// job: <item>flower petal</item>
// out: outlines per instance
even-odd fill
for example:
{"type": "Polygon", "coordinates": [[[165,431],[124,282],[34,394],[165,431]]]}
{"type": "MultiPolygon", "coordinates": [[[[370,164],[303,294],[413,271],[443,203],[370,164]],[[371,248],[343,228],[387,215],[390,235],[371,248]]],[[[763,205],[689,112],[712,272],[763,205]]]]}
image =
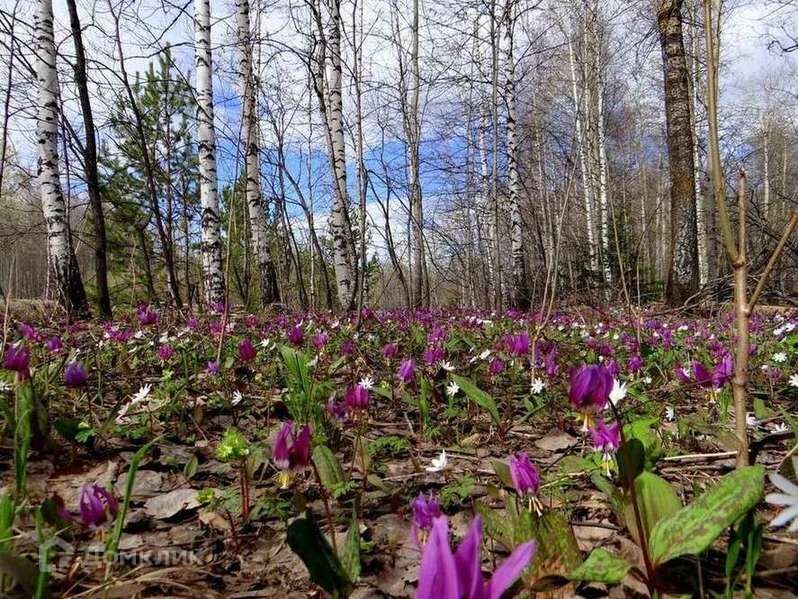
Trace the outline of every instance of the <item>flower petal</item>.
{"type": "Polygon", "coordinates": [[[458,547],[454,556],[457,572],[458,586],[460,590],[460,595],[468,598],[479,597],[483,583],[480,554],[482,535],[482,520],[478,515],[473,521],[466,536],[458,547]]]}
{"type": "Polygon", "coordinates": [[[500,599],[502,595],[521,575],[526,568],[533,560],[536,550],[536,541],[531,541],[519,545],[511,554],[494,572],[487,586],[484,596],[487,599],[500,599]]]}
{"type": "Polygon", "coordinates": [[[434,521],[430,536],[424,550],[419,571],[419,584],[415,595],[416,599],[459,599],[457,584],[457,571],[454,557],[449,546],[448,533],[448,522],[446,516],[441,516],[434,521]]]}

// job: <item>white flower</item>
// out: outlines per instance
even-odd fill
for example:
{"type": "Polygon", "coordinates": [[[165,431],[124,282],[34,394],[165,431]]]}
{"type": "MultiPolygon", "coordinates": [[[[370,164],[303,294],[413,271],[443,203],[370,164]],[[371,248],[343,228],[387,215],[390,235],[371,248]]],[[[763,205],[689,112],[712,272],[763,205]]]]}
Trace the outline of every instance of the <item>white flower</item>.
{"type": "Polygon", "coordinates": [[[489,357],[491,353],[491,349],[485,349],[487,350],[483,350],[479,355],[479,358],[484,361],[485,360],[489,357]]]}
{"type": "Polygon", "coordinates": [[[665,410],[665,417],[667,421],[674,421],[675,419],[675,409],[671,406],[667,406],[665,410]]]}
{"type": "Polygon", "coordinates": [[[452,397],[458,393],[460,389],[456,382],[452,381],[446,386],[446,393],[451,397],[452,397]]]}
{"type": "Polygon", "coordinates": [[[537,377],[532,380],[530,388],[532,394],[537,395],[541,393],[545,387],[545,384],[542,379],[537,377]]]}
{"type": "Polygon", "coordinates": [[[130,404],[135,405],[141,403],[147,399],[152,389],[152,384],[144,384],[139,390],[131,399],[130,404]]]}
{"type": "Polygon", "coordinates": [[[798,373],[791,375],[789,379],[789,384],[790,386],[798,388],[798,373]]]}
{"type": "Polygon", "coordinates": [[[139,340],[144,338],[144,333],[142,330],[138,330],[134,333],[133,338],[139,340]]]}
{"type": "Polygon", "coordinates": [[[784,433],[789,431],[789,429],[786,425],[786,424],[782,422],[783,423],[778,423],[773,429],[773,433],[784,433]]]}
{"type": "Polygon", "coordinates": [[[746,423],[748,427],[755,428],[759,427],[760,422],[753,413],[747,411],[746,416],[746,423]]]}
{"type": "Polygon", "coordinates": [[[11,391],[13,386],[9,383],[5,381],[0,381],[0,392],[4,392],[11,391]]]}
{"type": "MultiPolygon", "coordinates": [[[[798,485],[794,484],[778,473],[774,472],[769,474],[770,482],[784,493],[771,493],[765,496],[765,501],[772,505],[783,506],[788,506],[770,522],[770,527],[781,527],[791,522],[788,532],[798,532],[798,485]]],[[[794,471],[798,472],[798,457],[792,456],[792,463],[794,471]]]]}
{"type": "Polygon", "coordinates": [[[437,458],[433,458],[430,466],[426,467],[426,471],[431,472],[439,472],[444,470],[447,468],[448,462],[447,456],[445,450],[442,450],[441,454],[437,458]]]}
{"type": "Polygon", "coordinates": [[[267,350],[271,348],[272,344],[271,340],[267,338],[265,338],[261,340],[259,344],[262,348],[267,350]]]}
{"type": "Polygon", "coordinates": [[[440,367],[447,371],[451,372],[455,369],[453,365],[449,362],[447,361],[443,361],[440,363],[440,367]]]}
{"type": "Polygon", "coordinates": [[[779,363],[783,363],[787,361],[787,357],[786,353],[782,352],[778,352],[774,354],[773,353],[772,359],[774,362],[779,363]]]}
{"type": "Polygon", "coordinates": [[[617,379],[613,379],[613,386],[609,396],[610,402],[611,400],[613,406],[617,405],[618,403],[625,398],[627,394],[627,390],[626,383],[620,383],[617,379]]]}
{"type": "Polygon", "coordinates": [[[650,385],[653,381],[653,379],[649,376],[647,376],[643,378],[643,382],[647,385],[650,385]]]}
{"type": "Polygon", "coordinates": [[[367,390],[371,390],[374,386],[374,381],[371,377],[367,376],[360,380],[359,385],[365,389],[367,390]]]}
{"type": "Polygon", "coordinates": [[[239,391],[237,390],[233,392],[233,397],[231,401],[231,405],[233,406],[237,406],[243,399],[243,394],[239,391]]]}
{"type": "Polygon", "coordinates": [[[125,424],[127,421],[127,413],[135,406],[147,400],[150,394],[152,387],[150,384],[145,384],[140,388],[138,392],[134,394],[130,401],[121,408],[115,420],[116,424],[125,424]]]}

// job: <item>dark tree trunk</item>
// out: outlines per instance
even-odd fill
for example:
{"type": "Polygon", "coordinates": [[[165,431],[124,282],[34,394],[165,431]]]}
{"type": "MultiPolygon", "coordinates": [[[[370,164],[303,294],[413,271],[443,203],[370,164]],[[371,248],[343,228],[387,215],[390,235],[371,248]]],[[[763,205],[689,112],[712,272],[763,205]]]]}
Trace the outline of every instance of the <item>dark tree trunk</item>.
{"type": "Polygon", "coordinates": [[[94,233],[95,274],[97,289],[97,301],[100,314],[104,319],[112,319],[112,313],[107,272],[107,242],[105,224],[97,166],[97,153],[95,129],[87,81],[87,72],[85,52],[83,44],[81,26],[75,0],[66,0],[70,18],[70,25],[76,54],[74,68],[75,82],[78,90],[86,137],[83,150],[84,171],[92,214],[94,233]]]}
{"type": "Polygon", "coordinates": [[[698,236],[696,219],[695,176],[693,150],[693,140],[689,80],[683,37],[682,14],[682,0],[660,0],[657,18],[663,61],[665,100],[670,171],[671,201],[671,233],[666,294],[668,303],[675,306],[683,304],[689,297],[697,292],[699,287],[698,236]]]}

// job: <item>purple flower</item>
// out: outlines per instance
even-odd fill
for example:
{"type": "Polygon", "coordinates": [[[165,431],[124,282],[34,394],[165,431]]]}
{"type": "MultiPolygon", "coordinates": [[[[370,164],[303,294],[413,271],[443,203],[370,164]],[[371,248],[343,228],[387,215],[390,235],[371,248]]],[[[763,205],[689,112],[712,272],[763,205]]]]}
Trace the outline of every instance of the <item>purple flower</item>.
{"type": "Polygon", "coordinates": [[[35,342],[41,341],[41,336],[39,332],[32,326],[26,323],[18,323],[18,329],[23,338],[35,342]]]}
{"type": "Polygon", "coordinates": [[[57,499],[59,515],[65,520],[70,520],[88,528],[95,528],[116,517],[118,510],[118,503],[116,498],[102,486],[96,484],[92,485],[87,485],[82,486],[79,497],[79,514],[74,514],[68,511],[61,501],[57,499]]]}
{"type": "Polygon", "coordinates": [[[326,404],[326,409],[329,415],[336,420],[340,422],[345,421],[347,414],[347,409],[345,401],[337,402],[331,397],[326,404]]]}
{"type": "Polygon", "coordinates": [[[313,345],[317,350],[321,350],[329,341],[329,337],[326,333],[322,332],[313,336],[311,340],[313,345]]]}
{"type": "Polygon", "coordinates": [[[225,302],[222,301],[212,302],[212,309],[215,313],[220,314],[224,313],[227,307],[225,302]]]}
{"type": "Polygon", "coordinates": [[[427,341],[431,344],[437,344],[441,342],[445,341],[447,336],[445,331],[441,326],[436,326],[431,333],[429,333],[427,337],[427,341]]]}
{"type": "Polygon", "coordinates": [[[257,353],[255,348],[249,338],[245,338],[238,344],[238,351],[240,360],[245,364],[251,361],[256,357],[257,353]]]}
{"type": "Polygon", "coordinates": [[[276,467],[282,470],[299,470],[304,468],[310,463],[312,430],[309,426],[305,424],[296,435],[294,422],[286,421],[281,428],[274,441],[272,452],[272,459],[276,467]]]}
{"type": "Polygon", "coordinates": [[[84,367],[78,362],[71,362],[65,369],[64,376],[65,386],[72,388],[79,388],[84,386],[88,379],[88,375],[84,367]]]}
{"type": "Polygon", "coordinates": [[[559,369],[556,362],[557,351],[554,346],[550,351],[546,353],[544,361],[544,368],[546,373],[549,378],[554,378],[557,374],[559,369]]]}
{"type": "Polygon", "coordinates": [[[530,460],[526,453],[521,452],[511,456],[509,462],[510,474],[515,488],[519,495],[536,495],[541,482],[539,470],[530,460]]]}
{"type": "Polygon", "coordinates": [[[711,387],[713,383],[712,378],[712,374],[700,361],[694,361],[692,366],[695,383],[704,388],[711,387]]]}
{"type": "Polygon", "coordinates": [[[346,392],[345,401],[347,407],[351,412],[368,408],[370,399],[368,390],[361,384],[357,384],[346,392]]]}
{"type": "Polygon", "coordinates": [[[597,420],[594,426],[590,431],[593,442],[593,446],[596,451],[602,451],[605,455],[614,454],[620,446],[620,426],[617,422],[607,425],[602,420],[597,420]]]}
{"type": "Polygon", "coordinates": [[[4,359],[4,367],[5,369],[17,372],[21,379],[27,379],[29,375],[29,351],[23,346],[7,345],[5,350],[4,359]]]}
{"type": "Polygon", "coordinates": [[[428,498],[420,492],[418,496],[411,504],[413,512],[413,521],[411,529],[411,536],[416,546],[420,548],[426,543],[427,536],[432,528],[435,519],[442,515],[438,501],[430,494],[428,498]]]}
{"type": "Polygon", "coordinates": [[[340,354],[347,356],[354,354],[356,350],[356,343],[352,340],[348,340],[343,342],[340,348],[340,354]]]}
{"type": "Polygon", "coordinates": [[[675,375],[677,380],[683,384],[691,384],[692,380],[690,377],[689,371],[682,365],[677,365],[675,369],[675,375]]]}
{"type": "Polygon", "coordinates": [[[480,551],[482,539],[482,522],[479,516],[474,519],[466,536],[457,548],[456,552],[452,553],[449,543],[448,522],[445,515],[434,519],[428,542],[425,546],[419,570],[419,582],[415,597],[419,599],[498,599],[520,576],[533,559],[536,546],[535,540],[517,546],[510,556],[496,569],[490,581],[485,582],[482,573],[480,551]]]}
{"type": "Polygon", "coordinates": [[[415,377],[415,365],[412,359],[407,359],[401,363],[397,373],[397,377],[402,383],[407,384],[413,381],[415,377]]]}
{"type": "Polygon", "coordinates": [[[58,353],[63,349],[63,345],[62,341],[59,337],[55,336],[48,339],[45,343],[45,347],[49,352],[54,353],[58,353]]]}
{"type": "Polygon", "coordinates": [[[717,389],[721,388],[732,379],[734,368],[734,362],[732,357],[730,354],[726,354],[718,364],[717,364],[712,373],[712,384],[717,389]]]}
{"type": "Polygon", "coordinates": [[[174,353],[173,348],[169,345],[164,344],[160,346],[157,351],[157,355],[159,359],[163,362],[167,362],[173,357],[174,353]]]}
{"type": "Polygon", "coordinates": [[[637,374],[643,368],[644,362],[642,358],[639,354],[634,354],[629,358],[627,366],[629,372],[633,374],[637,374]]]}
{"type": "Polygon", "coordinates": [[[245,317],[244,322],[245,326],[248,328],[255,328],[258,324],[258,318],[255,314],[250,314],[245,317]]]}
{"type": "Polygon", "coordinates": [[[398,345],[395,343],[388,343],[382,347],[382,353],[383,357],[387,359],[391,359],[395,358],[398,353],[398,345]]]}
{"type": "Polygon", "coordinates": [[[190,330],[194,330],[198,327],[199,323],[199,321],[196,317],[192,316],[191,316],[186,319],[186,327],[190,330]]]}
{"type": "Polygon", "coordinates": [[[423,355],[424,363],[430,366],[442,361],[445,359],[445,349],[441,346],[428,346],[423,355]]]}
{"type": "Polygon", "coordinates": [[[150,309],[149,305],[143,305],[138,308],[137,312],[139,323],[143,326],[155,325],[158,321],[158,314],[150,309]]]}
{"type": "Polygon", "coordinates": [[[490,376],[495,376],[499,374],[504,370],[505,366],[503,361],[497,358],[493,358],[489,363],[488,368],[488,372],[490,376]]]}
{"type": "Polygon", "coordinates": [[[613,375],[602,365],[584,365],[572,371],[569,390],[569,399],[575,408],[582,411],[586,411],[592,408],[598,410],[602,409],[606,406],[613,383],[613,375]]]}
{"type": "Polygon", "coordinates": [[[304,332],[302,328],[298,325],[293,327],[288,331],[287,336],[288,341],[292,344],[297,346],[302,344],[304,337],[304,332]]]}
{"type": "Polygon", "coordinates": [[[505,344],[508,352],[513,355],[518,356],[524,355],[529,352],[530,344],[530,339],[527,332],[518,333],[520,334],[507,336],[505,340],[505,344]]]}
{"type": "Polygon", "coordinates": [[[206,372],[210,374],[216,375],[220,374],[221,369],[219,361],[208,361],[206,368],[206,372]]]}

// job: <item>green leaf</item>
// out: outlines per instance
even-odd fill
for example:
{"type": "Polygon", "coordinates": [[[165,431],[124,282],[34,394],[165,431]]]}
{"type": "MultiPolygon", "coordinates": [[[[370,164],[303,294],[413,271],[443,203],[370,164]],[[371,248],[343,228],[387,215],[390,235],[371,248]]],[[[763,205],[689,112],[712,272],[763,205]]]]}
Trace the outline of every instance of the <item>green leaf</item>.
{"type": "Polygon", "coordinates": [[[161,439],[161,437],[157,437],[140,448],[132,457],[126,480],[125,493],[106,547],[106,557],[111,559],[115,557],[118,549],[119,543],[124,527],[128,509],[134,486],[135,480],[139,467],[141,461],[153,445],[161,439]]]}
{"type": "MultiPolygon", "coordinates": [[[[683,507],[675,489],[665,480],[652,472],[644,471],[635,480],[635,489],[640,515],[644,529],[646,538],[650,537],[653,529],[657,522],[672,515],[683,507]]],[[[627,500],[624,510],[624,520],[628,529],[637,543],[641,544],[640,536],[638,530],[632,502],[627,500]]]]}
{"type": "Polygon", "coordinates": [[[333,596],[348,596],[351,588],[351,583],[338,558],[334,553],[329,543],[314,522],[306,518],[298,518],[287,528],[287,543],[303,562],[307,568],[312,580],[333,596]]]}
{"type": "Polygon", "coordinates": [[[194,454],[187,462],[184,467],[183,473],[186,479],[192,479],[197,472],[198,466],[198,459],[194,454]]]}
{"type": "Polygon", "coordinates": [[[612,481],[598,472],[595,472],[589,476],[594,485],[598,489],[606,495],[614,512],[619,520],[623,520],[625,501],[623,497],[612,481]]]}
{"type": "Polygon", "coordinates": [[[760,466],[749,466],[735,471],[723,477],[717,485],[700,496],[692,503],[667,518],[660,520],[654,528],[649,541],[650,552],[655,565],[660,565],[679,556],[700,554],[710,546],[712,542],[739,518],[755,506],[761,498],[764,487],[764,468],[760,466]]]}
{"type": "Polygon", "coordinates": [[[354,582],[358,579],[361,570],[360,553],[360,536],[359,523],[355,513],[347,533],[341,553],[340,558],[342,566],[350,581],[354,582]]]}
{"type": "Polygon", "coordinates": [[[494,470],[497,476],[501,480],[502,484],[508,487],[513,487],[513,484],[509,466],[506,462],[494,458],[491,462],[494,470]]]}
{"type": "Polygon", "coordinates": [[[312,458],[313,462],[317,469],[322,483],[327,490],[331,493],[345,483],[345,478],[343,470],[338,460],[329,448],[324,445],[319,445],[313,451],[312,458]]]}
{"type": "Polygon", "coordinates": [[[616,455],[619,472],[619,476],[621,483],[625,489],[629,489],[635,478],[644,470],[645,462],[645,452],[644,447],[641,441],[637,439],[630,439],[620,447],[616,455]]]}
{"type": "Polygon", "coordinates": [[[470,400],[489,413],[495,424],[501,424],[501,419],[495,402],[491,396],[477,387],[473,382],[468,379],[452,373],[451,378],[465,394],[470,400]]]}
{"type": "Polygon", "coordinates": [[[602,548],[598,548],[593,551],[583,563],[569,574],[568,578],[575,581],[596,582],[607,584],[619,584],[625,577],[632,566],[624,559],[613,554],[602,548]]]}

